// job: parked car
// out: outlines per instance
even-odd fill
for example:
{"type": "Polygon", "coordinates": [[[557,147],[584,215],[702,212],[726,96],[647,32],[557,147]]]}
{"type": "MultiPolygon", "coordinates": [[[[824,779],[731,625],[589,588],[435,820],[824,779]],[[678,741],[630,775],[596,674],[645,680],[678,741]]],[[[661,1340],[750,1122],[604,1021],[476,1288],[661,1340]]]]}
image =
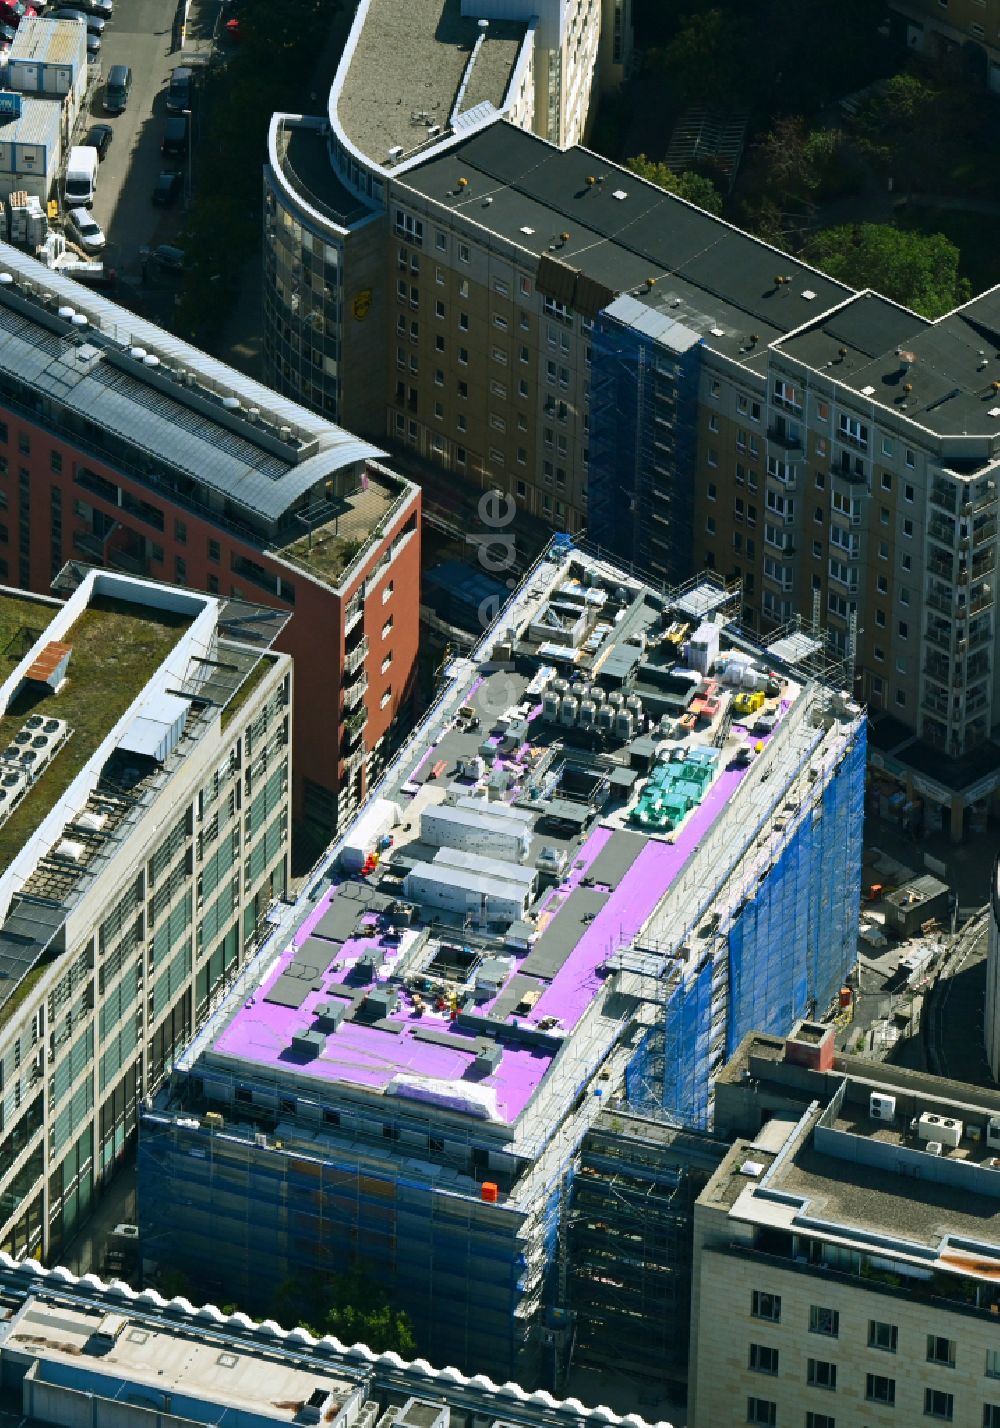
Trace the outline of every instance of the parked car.
{"type": "Polygon", "coordinates": [[[172,71],[168,88],[166,104],[167,113],[171,115],[180,115],[191,108],[193,81],[193,70],[186,66],[179,66],[172,71]]]}
{"type": "Polygon", "coordinates": [[[113,0],[77,0],[77,7],[90,13],[109,19],[113,13],[113,0]]]}
{"type": "Polygon", "coordinates": [[[12,44],[16,36],[16,28],[6,23],[0,24],[0,41],[4,42],[8,44],[12,44]]]}
{"type": "Polygon", "coordinates": [[[168,207],[173,205],[179,195],[182,177],[179,171],[172,170],[165,170],[160,173],[155,183],[152,195],[152,201],[155,206],[168,207]]]}
{"type": "Polygon", "coordinates": [[[65,6],[61,6],[50,12],[50,18],[69,19],[75,20],[85,24],[90,34],[102,35],[106,24],[106,20],[98,15],[88,13],[83,10],[65,6]]]}
{"type": "Polygon", "coordinates": [[[182,271],[186,265],[186,253],[181,249],[175,246],[167,244],[162,244],[153,249],[151,256],[155,264],[162,269],[170,271],[182,271]]]}
{"type": "Polygon", "coordinates": [[[183,114],[166,118],[161,145],[161,150],[164,155],[181,158],[187,158],[189,141],[188,116],[183,114]]]}
{"type": "Polygon", "coordinates": [[[67,232],[72,241],[89,253],[96,253],[102,251],[106,245],[106,238],[102,229],[86,208],[71,208],[66,211],[65,219],[67,232]]]}
{"type": "Polygon", "coordinates": [[[83,141],[83,145],[95,148],[100,159],[104,160],[113,138],[113,128],[107,124],[95,124],[90,127],[83,141]]]}
{"type": "Polygon", "coordinates": [[[126,109],[132,82],[132,72],[129,66],[122,64],[115,64],[109,70],[105,87],[104,106],[106,112],[112,114],[120,114],[126,109]]]}

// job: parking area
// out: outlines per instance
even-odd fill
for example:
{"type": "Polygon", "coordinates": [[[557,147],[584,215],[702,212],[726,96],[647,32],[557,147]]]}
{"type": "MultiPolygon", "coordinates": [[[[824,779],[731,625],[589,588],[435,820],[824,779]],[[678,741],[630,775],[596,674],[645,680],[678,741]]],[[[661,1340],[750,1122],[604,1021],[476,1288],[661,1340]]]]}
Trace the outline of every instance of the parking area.
{"type": "Polygon", "coordinates": [[[200,70],[211,60],[213,27],[219,11],[218,0],[194,0],[188,12],[162,0],[115,0],[113,16],[106,25],[86,111],[80,115],[73,142],[82,143],[92,123],[107,124],[112,132],[111,143],[99,167],[97,189],[92,212],[108,238],[102,256],[106,266],[115,269],[124,285],[143,286],[144,251],[163,243],[173,243],[182,224],[200,139],[197,97],[192,105],[190,141],[184,152],[165,160],[160,148],[167,116],[166,96],[172,71],[181,65],[200,70]],[[121,114],[109,114],[105,108],[106,78],[115,65],[128,65],[133,77],[127,106],[121,114]],[[153,203],[153,191],[162,170],[172,168],[182,175],[170,206],[160,207],[153,203]]]}

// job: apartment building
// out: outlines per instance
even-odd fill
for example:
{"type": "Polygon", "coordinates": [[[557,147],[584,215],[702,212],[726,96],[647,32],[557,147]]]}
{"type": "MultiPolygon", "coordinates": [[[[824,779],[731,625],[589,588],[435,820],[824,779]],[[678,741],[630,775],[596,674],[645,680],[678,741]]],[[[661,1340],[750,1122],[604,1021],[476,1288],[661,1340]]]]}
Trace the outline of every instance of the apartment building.
{"type": "MultiPolygon", "coordinates": [[[[411,1316],[419,1347],[431,1362],[547,1386],[558,1385],[573,1343],[573,1312],[586,1316],[590,1353],[601,1335],[593,1305],[598,1263],[570,1287],[556,1267],[562,1229],[572,1220],[577,1151],[610,1096],[704,1127],[710,1116],[713,1075],[747,1027],[786,1028],[811,1005],[830,1005],[856,955],[864,775],[864,717],[849,700],[783,660],[782,648],[748,652],[726,620],[727,594],[716,581],[666,596],[616,565],[558,542],[537,565],[470,658],[456,662],[438,699],[356,821],[331,846],[320,878],[176,1064],[170,1085],[143,1114],[138,1158],[140,1228],[144,1261],[181,1268],[204,1293],[227,1294],[256,1311],[285,1279],[357,1256],[411,1316]],[[708,686],[697,671],[716,667],[730,672],[708,686]]],[[[673,1313],[683,1298],[684,1252],[664,1243],[661,1264],[621,1285],[633,1306],[646,1290],[673,1313]]],[[[671,1144],[633,1187],[639,1200],[660,1176],[680,1173],[671,1144]]],[[[680,1235],[679,1217],[659,1205],[664,1234],[680,1235]]],[[[621,1336],[631,1311],[621,1306],[605,1320],[621,1336]]]]}
{"type": "Polygon", "coordinates": [[[978,76],[984,86],[995,92],[1000,92],[1000,4],[995,0],[890,0],[890,10],[908,48],[935,59],[960,57],[967,64],[967,73],[978,76]]]}
{"type": "MultiPolygon", "coordinates": [[[[411,420],[436,368],[446,367],[454,380],[460,339],[449,360],[427,363],[434,335],[412,286],[407,274],[419,275],[419,251],[399,257],[396,226],[387,222],[393,176],[404,174],[456,137],[490,128],[500,117],[563,148],[583,139],[596,88],[620,82],[629,59],[631,0],[444,0],[422,0],[407,7],[405,17],[387,0],[365,0],[359,9],[322,117],[273,116],[265,175],[265,356],[274,386],[338,420],[350,416],[352,428],[379,438],[388,433],[426,452],[431,426],[411,420]],[[389,362],[388,385],[380,389],[368,374],[389,362]],[[392,300],[402,291],[402,308],[392,300]]],[[[467,448],[466,473],[478,475],[490,445],[473,429],[473,440],[448,444],[467,448]]],[[[456,299],[470,273],[455,274],[456,299]]]]}
{"type": "Polygon", "coordinates": [[[268,649],[283,617],[234,602],[91,568],[63,604],[7,589],[0,592],[0,633],[4,656],[0,776],[0,1250],[15,1257],[54,1257],[86,1216],[95,1191],[121,1157],[143,1097],[152,1091],[255,945],[269,909],[285,893],[289,869],[291,660],[268,649]]]}
{"type": "Polygon", "coordinates": [[[270,164],[265,329],[276,384],[347,418],[376,439],[417,452],[474,489],[502,488],[535,517],[571,534],[585,531],[616,555],[671,585],[707,565],[744,586],[744,622],[766,633],[800,619],[829,639],[875,717],[873,753],[881,774],[922,810],[924,828],[960,837],[998,800],[1000,754],[992,742],[995,645],[993,509],[997,393],[993,390],[998,300],[991,292],[933,324],[871,293],[859,294],[577,146],[560,147],[529,117],[516,34],[486,26],[468,72],[424,14],[413,12],[403,103],[389,103],[396,90],[368,82],[382,61],[378,4],[361,9],[323,121],[275,117],[270,164]],[[386,383],[380,397],[370,385],[354,411],[348,383],[321,386],[319,346],[306,368],[307,331],[332,324],[342,351],[382,352],[386,383]],[[314,297],[305,317],[287,242],[314,253],[337,247],[337,297],[314,297]],[[341,214],[342,228],[305,220],[307,206],[341,214]],[[287,158],[298,144],[305,155],[296,171],[287,158]],[[413,132],[400,129],[409,106],[413,132]]]}
{"type": "Polygon", "coordinates": [[[438,1370],[421,1360],[407,1361],[394,1353],[374,1353],[364,1345],[345,1346],[330,1334],[318,1340],[305,1330],[255,1322],[242,1312],[222,1313],[215,1305],[194,1305],[182,1298],[167,1300],[153,1287],[138,1293],[120,1282],[108,1286],[92,1274],[79,1279],[64,1268],[48,1271],[0,1256],[0,1411],[13,1421],[70,1427],[80,1422],[81,1402],[92,1428],[131,1428],[149,1421],[167,1428],[234,1423],[249,1428],[327,1423],[336,1428],[614,1428],[651,1428],[637,1412],[624,1415],[546,1393],[527,1393],[515,1383],[495,1383],[481,1373],[469,1378],[453,1368],[438,1370]]]}
{"type": "Polygon", "coordinates": [[[66,560],[111,567],[250,602],[248,631],[260,600],[292,618],[278,618],[280,645],[300,662],[302,698],[296,713],[295,817],[317,849],[362,797],[366,779],[381,763],[391,722],[411,691],[417,652],[419,559],[420,490],[382,465],[379,450],[6,246],[0,253],[0,479],[5,517],[0,527],[0,577],[44,593],[66,560]]]}
{"type": "Polygon", "coordinates": [[[989,1428],[1000,1420],[997,1269],[1000,1259],[996,1149],[1000,1148],[1000,1094],[891,1066],[875,1066],[834,1055],[834,1028],[804,1023],[787,1038],[750,1035],[716,1083],[717,1129],[739,1137],[695,1205],[689,1420],[693,1428],[738,1421],[772,1428],[947,1423],[989,1428]]]}

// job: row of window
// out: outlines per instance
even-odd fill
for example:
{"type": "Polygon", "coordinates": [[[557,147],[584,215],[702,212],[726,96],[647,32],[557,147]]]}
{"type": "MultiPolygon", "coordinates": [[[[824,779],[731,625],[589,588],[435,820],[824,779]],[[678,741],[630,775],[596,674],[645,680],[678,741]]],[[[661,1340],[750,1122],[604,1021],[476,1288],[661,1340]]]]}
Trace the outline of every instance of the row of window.
{"type": "MultiPolygon", "coordinates": [[[[924,1392],[924,1417],[948,1423],[954,1421],[954,1394],[940,1390],[928,1388],[924,1392]]],[[[756,1428],[777,1428],[778,1421],[777,1405],[774,1401],[750,1395],[747,1399],[746,1422],[756,1428]]],[[[875,1375],[866,1375],[866,1402],[886,1406],[895,1406],[895,1381],[875,1375]]],[[[804,1420],[805,1428],[837,1428],[834,1415],[810,1410],[805,1413],[804,1420]]],[[[983,1404],[981,1428],[1000,1428],[1000,1404],[983,1404]]]]}

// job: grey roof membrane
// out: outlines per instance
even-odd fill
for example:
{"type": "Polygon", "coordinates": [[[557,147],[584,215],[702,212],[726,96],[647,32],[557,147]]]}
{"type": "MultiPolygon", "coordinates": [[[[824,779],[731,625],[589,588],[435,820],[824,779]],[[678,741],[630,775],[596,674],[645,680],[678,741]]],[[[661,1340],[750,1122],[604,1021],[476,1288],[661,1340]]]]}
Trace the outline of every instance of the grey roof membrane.
{"type": "Polygon", "coordinates": [[[646,845],[648,840],[638,835],[617,829],[609,841],[601,851],[589,869],[587,875],[588,881],[606,886],[612,889],[616,888],[646,845]]]}
{"type": "Polygon", "coordinates": [[[571,892],[559,911],[559,915],[552,920],[521,967],[522,973],[547,979],[554,977],[574,949],[589,924],[607,903],[609,894],[583,888],[578,888],[571,892]]]}

